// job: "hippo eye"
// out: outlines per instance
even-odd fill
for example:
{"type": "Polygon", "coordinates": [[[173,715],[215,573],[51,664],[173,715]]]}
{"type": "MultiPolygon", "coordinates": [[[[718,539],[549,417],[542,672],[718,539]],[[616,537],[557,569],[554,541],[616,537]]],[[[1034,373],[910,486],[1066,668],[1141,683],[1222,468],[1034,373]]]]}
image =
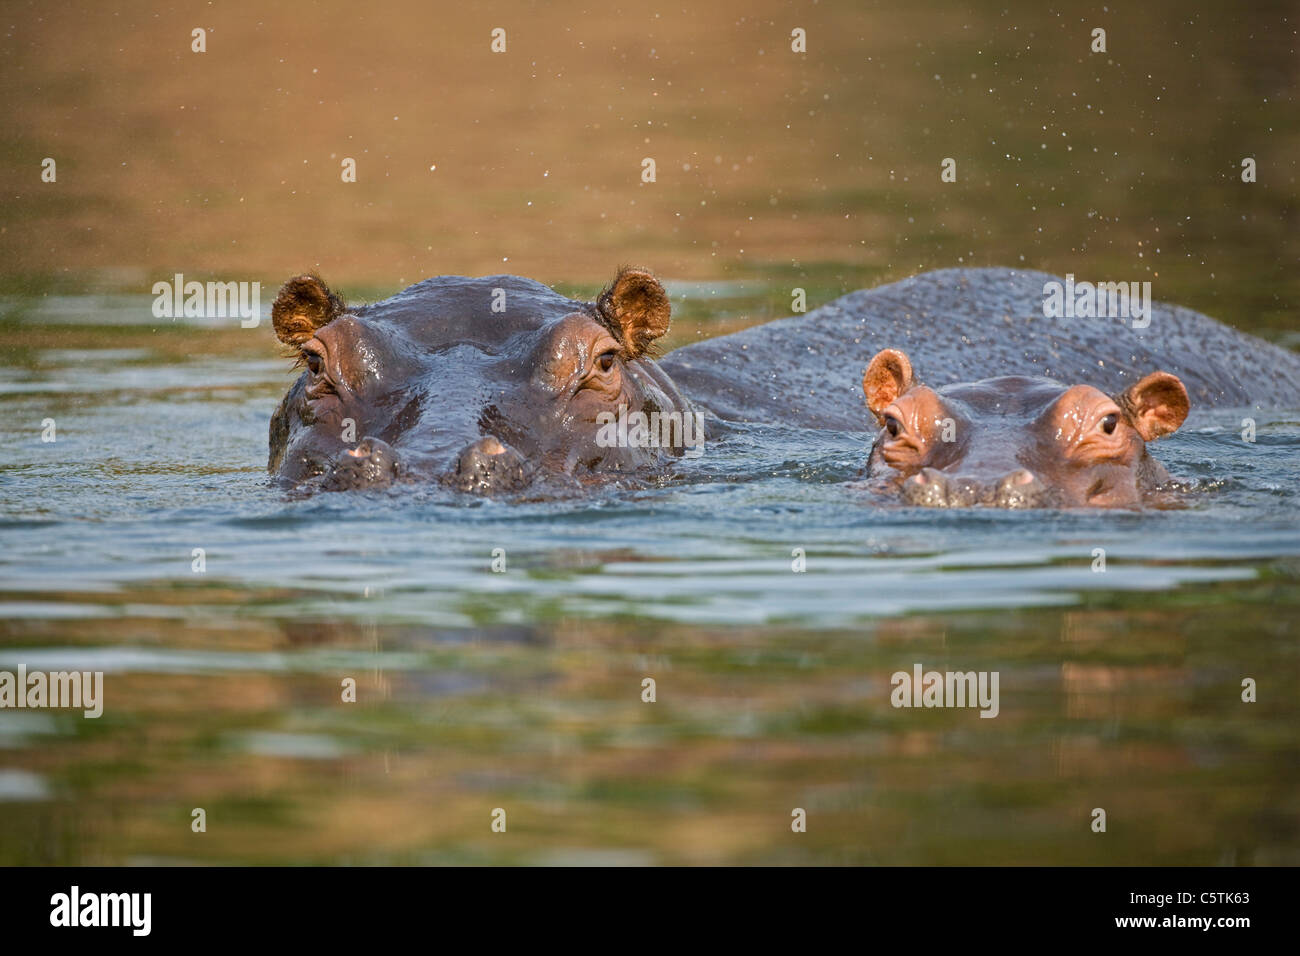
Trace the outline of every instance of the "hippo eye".
{"type": "Polygon", "coordinates": [[[902,430],[902,423],[896,418],[892,416],[888,416],[885,420],[885,427],[891,437],[897,437],[902,430]]]}
{"type": "Polygon", "coordinates": [[[614,366],[617,357],[617,353],[614,349],[603,353],[596,359],[596,366],[599,371],[603,373],[608,373],[614,366]]]}
{"type": "Polygon", "coordinates": [[[1118,424],[1118,415],[1115,413],[1110,413],[1101,420],[1100,425],[1101,429],[1108,435],[1113,434],[1118,424]]]}
{"type": "Polygon", "coordinates": [[[318,353],[311,351],[303,351],[303,359],[306,365],[313,375],[319,375],[322,365],[322,361],[321,357],[318,353]]]}

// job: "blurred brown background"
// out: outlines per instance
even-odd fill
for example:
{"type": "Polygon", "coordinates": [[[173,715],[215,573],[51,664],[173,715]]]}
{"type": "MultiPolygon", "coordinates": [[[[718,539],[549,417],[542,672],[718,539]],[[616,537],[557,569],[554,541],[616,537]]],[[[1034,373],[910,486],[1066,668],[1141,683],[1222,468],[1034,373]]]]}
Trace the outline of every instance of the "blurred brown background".
{"type": "Polygon", "coordinates": [[[397,3],[7,4],[0,59],[6,118],[0,138],[0,289],[142,290],[174,272],[277,283],[292,272],[317,267],[334,283],[383,293],[432,274],[516,272],[550,282],[601,283],[621,261],[645,263],[671,279],[744,279],[772,292],[755,311],[787,315],[791,284],[819,290],[815,300],[924,269],[958,265],[1010,265],[1155,283],[1154,293],[1278,337],[1299,297],[1297,8],[1291,3],[1071,5],[1068,14],[1031,1],[979,6],[917,2],[657,4],[397,3]],[[1242,157],[1258,160],[1258,183],[1240,182],[1242,157]],[[940,183],[942,158],[957,159],[958,183],[940,183]],[[1090,53],[1092,28],[1107,29],[1107,54],[1090,53]],[[58,183],[41,183],[41,159],[57,159],[58,183]],[[657,183],[640,183],[642,158],[657,160],[657,183]],[[507,53],[490,52],[492,28],[507,30],[507,53]],[[357,159],[358,182],[341,182],[342,158],[357,159]],[[791,52],[792,28],[807,30],[807,54],[791,52]],[[191,52],[193,28],[206,29],[207,53],[191,52]]]}

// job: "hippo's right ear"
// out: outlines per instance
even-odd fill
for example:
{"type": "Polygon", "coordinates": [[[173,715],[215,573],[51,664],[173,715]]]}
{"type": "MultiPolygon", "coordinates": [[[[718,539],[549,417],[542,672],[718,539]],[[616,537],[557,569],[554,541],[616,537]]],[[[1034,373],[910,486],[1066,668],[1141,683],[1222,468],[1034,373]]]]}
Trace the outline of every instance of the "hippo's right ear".
{"type": "Polygon", "coordinates": [[[1185,387],[1179,378],[1171,373],[1161,371],[1151,373],[1116,397],[1116,401],[1144,441],[1151,441],[1176,431],[1184,422],[1190,411],[1190,400],[1185,387]]]}
{"type": "Polygon", "coordinates": [[[315,331],[345,312],[344,301],[329,290],[323,280],[314,275],[301,275],[287,281],[280,289],[272,306],[272,323],[278,338],[287,345],[298,346],[315,335],[315,331]]]}
{"type": "Polygon", "coordinates": [[[635,359],[646,353],[654,341],[667,332],[670,320],[670,306],[667,293],[655,277],[646,270],[626,267],[620,270],[613,284],[603,291],[597,299],[596,308],[606,324],[621,341],[625,360],[635,359]]]}
{"type": "Polygon", "coordinates": [[[910,361],[902,351],[884,348],[873,357],[864,372],[862,386],[867,406],[880,423],[884,423],[884,410],[913,385],[913,375],[910,361]]]}

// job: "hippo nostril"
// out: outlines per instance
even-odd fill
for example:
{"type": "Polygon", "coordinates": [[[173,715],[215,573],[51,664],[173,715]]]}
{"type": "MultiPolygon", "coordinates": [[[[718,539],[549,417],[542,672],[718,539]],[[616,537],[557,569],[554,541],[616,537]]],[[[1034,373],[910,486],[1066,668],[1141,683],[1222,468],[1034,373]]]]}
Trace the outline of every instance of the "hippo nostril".
{"type": "Polygon", "coordinates": [[[321,486],[328,490],[341,490],[353,488],[371,488],[386,487],[400,477],[401,468],[396,451],[382,440],[367,436],[355,448],[345,449],[325,474],[321,486]]]}
{"type": "Polygon", "coordinates": [[[1020,469],[1003,477],[998,483],[995,502],[998,507],[1009,508],[1037,507],[1041,505],[1046,496],[1046,489],[1042,482],[1028,469],[1020,469]]]}
{"type": "Polygon", "coordinates": [[[980,481],[968,476],[960,476],[948,480],[947,485],[948,506],[953,507],[973,507],[977,505],[988,503],[989,495],[987,487],[980,481]]]}
{"type": "Polygon", "coordinates": [[[905,500],[910,504],[923,507],[946,507],[949,503],[948,480],[941,471],[931,468],[926,468],[906,479],[902,486],[902,493],[905,500]]]}
{"type": "Polygon", "coordinates": [[[1021,487],[1033,484],[1038,480],[1034,473],[1026,469],[1019,469],[1005,475],[997,481],[997,488],[1001,490],[1021,487]]]}
{"type": "Polygon", "coordinates": [[[452,482],[462,491],[484,493],[516,491],[528,483],[526,463],[522,455],[493,436],[486,436],[479,439],[462,451],[457,460],[452,482]]]}

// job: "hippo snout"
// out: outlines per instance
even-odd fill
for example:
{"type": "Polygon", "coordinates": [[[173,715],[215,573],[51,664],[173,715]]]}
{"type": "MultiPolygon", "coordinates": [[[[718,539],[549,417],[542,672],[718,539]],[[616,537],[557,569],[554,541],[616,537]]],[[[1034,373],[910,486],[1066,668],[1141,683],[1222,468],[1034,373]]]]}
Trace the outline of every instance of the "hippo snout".
{"type": "Polygon", "coordinates": [[[485,436],[471,444],[460,453],[457,460],[453,482],[460,491],[483,494],[504,493],[518,490],[528,483],[528,470],[526,461],[520,453],[493,436],[485,436]]]}
{"type": "Polygon", "coordinates": [[[990,482],[969,476],[950,475],[933,468],[925,468],[903,481],[902,498],[909,504],[922,507],[963,507],[986,506],[1004,508],[1019,508],[1042,507],[1048,503],[1048,489],[1034,473],[1026,469],[1017,469],[990,482]]]}

